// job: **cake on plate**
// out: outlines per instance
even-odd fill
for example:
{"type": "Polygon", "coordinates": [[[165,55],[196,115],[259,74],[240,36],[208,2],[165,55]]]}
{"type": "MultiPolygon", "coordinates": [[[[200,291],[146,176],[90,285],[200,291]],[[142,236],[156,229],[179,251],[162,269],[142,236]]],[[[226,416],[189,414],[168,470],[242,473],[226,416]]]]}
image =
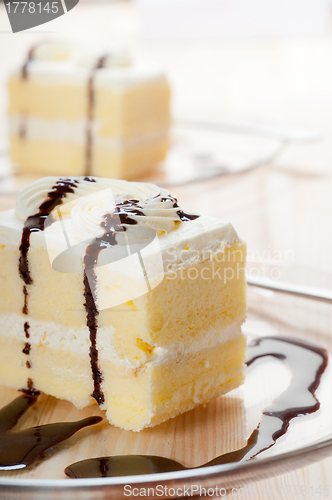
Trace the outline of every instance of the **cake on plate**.
{"type": "Polygon", "coordinates": [[[70,401],[80,408],[96,402],[105,410],[109,422],[124,429],[137,431],[160,423],[239,386],[244,378],[246,343],[241,327],[246,315],[246,289],[244,267],[246,247],[230,223],[211,217],[192,215],[182,210],[167,190],[152,184],[88,177],[63,178],[46,177],[32,183],[19,194],[16,209],[0,213],[0,384],[29,392],[40,391],[70,401]]]}
{"type": "Polygon", "coordinates": [[[9,81],[9,119],[12,162],[22,170],[51,175],[95,175],[115,178],[136,179],[145,173],[166,155],[170,120],[169,107],[170,90],[163,71],[154,64],[134,59],[121,49],[108,51],[103,48],[64,42],[45,42],[31,48],[24,61],[12,71],[9,81]]]}

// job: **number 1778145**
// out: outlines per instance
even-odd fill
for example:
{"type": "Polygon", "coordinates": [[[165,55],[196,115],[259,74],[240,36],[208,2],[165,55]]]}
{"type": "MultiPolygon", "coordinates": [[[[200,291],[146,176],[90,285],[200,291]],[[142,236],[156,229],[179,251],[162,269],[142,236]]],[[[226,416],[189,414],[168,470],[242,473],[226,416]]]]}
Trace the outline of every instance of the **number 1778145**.
{"type": "Polygon", "coordinates": [[[48,2],[44,5],[41,3],[20,1],[18,2],[9,2],[5,4],[8,12],[13,14],[18,13],[30,13],[30,14],[46,12],[56,14],[59,10],[59,1],[48,2]]]}

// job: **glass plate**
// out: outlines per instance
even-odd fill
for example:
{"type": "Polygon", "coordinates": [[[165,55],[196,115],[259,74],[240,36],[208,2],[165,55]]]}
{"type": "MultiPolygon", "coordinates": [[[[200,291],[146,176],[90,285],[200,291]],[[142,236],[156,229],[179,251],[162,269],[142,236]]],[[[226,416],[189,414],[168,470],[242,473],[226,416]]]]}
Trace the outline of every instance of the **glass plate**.
{"type": "MultiPolygon", "coordinates": [[[[88,479],[73,480],[65,478],[63,471],[65,467],[76,461],[88,458],[111,455],[134,454],[159,455],[174,459],[188,467],[200,465],[217,456],[244,446],[247,438],[259,423],[263,409],[288,386],[290,375],[284,365],[270,357],[249,371],[244,385],[225,396],[212,401],[205,407],[197,408],[165,423],[138,433],[126,432],[104,423],[98,428],[83,430],[68,441],[49,451],[42,462],[28,471],[0,474],[0,485],[1,493],[5,498],[36,499],[94,499],[124,498],[125,484],[129,488],[155,488],[155,497],[150,489],[150,498],[164,498],[159,493],[167,488],[198,488],[223,488],[227,490],[244,487],[250,482],[276,476],[319,461],[332,454],[332,400],[331,396],[332,372],[330,365],[326,370],[316,394],[321,404],[320,410],[311,415],[296,418],[292,420],[287,434],[279,439],[275,446],[248,462],[170,473],[116,478],[88,479]]],[[[332,337],[330,333],[332,324],[332,309],[330,305],[323,303],[250,287],[248,291],[249,314],[244,329],[249,338],[268,335],[286,335],[305,339],[325,347],[332,353],[332,337]]],[[[60,420],[74,420],[88,415],[101,413],[96,405],[79,411],[69,403],[42,395],[38,411],[29,410],[21,427],[60,420]]],[[[4,405],[16,395],[15,391],[2,388],[0,392],[0,405],[4,405]]]]}

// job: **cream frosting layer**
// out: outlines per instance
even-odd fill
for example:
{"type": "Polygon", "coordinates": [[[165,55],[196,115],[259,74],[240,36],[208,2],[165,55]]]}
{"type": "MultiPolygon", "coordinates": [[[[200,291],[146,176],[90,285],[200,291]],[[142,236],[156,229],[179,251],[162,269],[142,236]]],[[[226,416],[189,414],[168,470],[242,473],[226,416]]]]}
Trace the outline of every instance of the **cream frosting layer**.
{"type": "MultiPolygon", "coordinates": [[[[82,273],[82,263],[86,252],[86,248],[94,238],[102,236],[104,231],[102,225],[105,220],[105,214],[112,214],[112,224],[125,226],[126,232],[115,232],[115,238],[118,244],[110,249],[108,244],[98,255],[98,264],[94,272],[97,279],[96,299],[99,310],[122,303],[146,293],[157,286],[162,280],[165,273],[173,273],[178,269],[220,257],[224,258],[223,252],[241,243],[232,225],[211,217],[201,217],[185,222],[181,222],[181,210],[167,190],[150,183],[141,183],[95,178],[95,182],[78,177],[72,193],[68,193],[62,205],[57,206],[51,215],[51,224],[46,220],[45,231],[33,232],[30,237],[32,244],[47,251],[50,262],[54,269],[61,272],[82,273]],[[121,203],[128,208],[129,221],[124,220],[122,224],[118,210],[122,209],[121,203]],[[126,287],[121,286],[124,279],[127,283],[126,287]],[[151,228],[157,232],[151,234],[151,228]],[[145,226],[150,233],[146,234],[145,226]],[[114,285],[110,289],[110,281],[114,285]],[[134,226],[130,220],[136,222],[134,226]]],[[[15,215],[12,211],[2,214],[1,237],[4,242],[19,244],[25,219],[39,213],[39,208],[58,181],[58,177],[46,177],[38,180],[27,187],[18,196],[15,215]]],[[[212,272],[210,268],[203,272],[212,272]]]]}
{"type": "MultiPolygon", "coordinates": [[[[77,328],[69,328],[63,325],[52,322],[40,321],[29,318],[30,332],[29,342],[34,346],[43,346],[51,349],[61,349],[75,356],[88,356],[90,341],[88,328],[84,326],[77,328]]],[[[241,328],[244,318],[222,329],[210,328],[200,340],[194,340],[188,345],[179,344],[168,347],[151,346],[153,351],[144,364],[156,365],[177,360],[185,359],[198,353],[205,349],[213,348],[227,343],[232,340],[238,339],[242,335],[241,328]]],[[[114,346],[113,337],[115,330],[112,326],[98,327],[98,346],[101,364],[104,357],[129,368],[136,368],[142,365],[140,361],[134,362],[125,357],[120,357],[114,346]]],[[[0,337],[4,337],[6,344],[12,337],[26,343],[24,329],[25,317],[15,314],[9,314],[1,313],[0,318],[0,337]]],[[[31,350],[31,359],[33,363],[34,349],[31,350]]]]}
{"type": "MultiPolygon", "coordinates": [[[[178,226],[176,230],[162,235],[158,237],[161,252],[164,263],[172,270],[180,266],[184,266],[208,260],[215,252],[222,252],[225,248],[242,242],[238,236],[232,224],[213,217],[200,216],[198,219],[190,222],[183,222],[178,226]],[[190,247],[184,246],[184,241],[190,244],[190,247]]],[[[2,241],[6,244],[20,245],[23,226],[24,222],[15,216],[15,209],[0,213],[0,233],[2,241]]],[[[31,234],[31,240],[36,246],[46,247],[45,236],[44,232],[40,232],[31,234]]],[[[56,239],[50,241],[55,247],[57,243],[56,239]]],[[[77,242],[82,241],[78,238],[77,242]]]]}
{"type": "MultiPolygon", "coordinates": [[[[10,115],[9,120],[9,131],[12,136],[19,136],[23,120],[27,133],[27,137],[31,139],[55,142],[70,142],[85,145],[86,141],[86,136],[87,120],[85,119],[79,121],[57,120],[34,117],[32,116],[10,115]]],[[[131,149],[136,147],[167,140],[168,134],[168,124],[152,133],[140,135],[128,138],[124,138],[120,136],[106,137],[101,136],[99,132],[100,128],[100,121],[94,120],[91,124],[91,132],[94,138],[94,148],[99,148],[115,150],[131,149]]]]}
{"type": "MultiPolygon", "coordinates": [[[[94,183],[81,176],[74,179],[77,183],[72,193],[68,193],[59,207],[51,212],[62,216],[70,214],[75,235],[82,241],[82,232],[85,239],[103,234],[101,227],[105,215],[114,211],[117,205],[127,201],[134,202],[134,207],[139,213],[130,212],[130,217],[139,225],[147,226],[159,231],[169,233],[181,220],[178,214],[180,209],[167,190],[150,183],[140,183],[94,177],[94,183]]],[[[37,214],[41,205],[57,183],[62,181],[57,177],[43,177],[28,186],[18,194],[15,213],[18,218],[25,220],[30,216],[37,214]]],[[[132,223],[120,223],[130,231],[132,223]]]]}
{"type": "Polygon", "coordinates": [[[74,41],[64,40],[50,40],[39,44],[33,50],[33,56],[34,60],[47,62],[62,63],[66,61],[78,66],[87,67],[93,67],[97,58],[99,58],[101,54],[107,54],[103,62],[104,67],[127,66],[132,63],[132,59],[129,53],[124,48],[114,47],[110,50],[97,44],[75,43],[74,41]]]}

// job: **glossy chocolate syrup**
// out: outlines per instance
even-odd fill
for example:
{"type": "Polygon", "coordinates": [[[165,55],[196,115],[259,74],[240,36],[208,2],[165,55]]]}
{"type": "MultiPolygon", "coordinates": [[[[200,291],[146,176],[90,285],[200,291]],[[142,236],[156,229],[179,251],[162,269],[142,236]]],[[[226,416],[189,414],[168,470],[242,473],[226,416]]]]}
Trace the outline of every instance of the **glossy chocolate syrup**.
{"type": "Polygon", "coordinates": [[[24,327],[25,336],[27,339],[30,338],[29,329],[30,331],[30,326],[28,322],[25,322],[24,327]]]}
{"type": "Polygon", "coordinates": [[[96,238],[87,246],[84,261],[84,293],[85,301],[84,305],[87,313],[87,325],[89,329],[90,341],[90,361],[94,385],[94,390],[92,396],[99,404],[104,404],[104,395],[101,388],[102,376],[98,362],[97,336],[98,324],[98,316],[99,312],[94,299],[96,293],[97,279],[94,269],[98,262],[98,258],[101,251],[117,244],[116,237],[116,232],[122,232],[126,230],[122,224],[136,225],[137,221],[131,218],[130,215],[137,215],[144,216],[144,213],[137,208],[139,204],[138,200],[129,200],[116,205],[113,213],[106,214],[101,226],[104,230],[103,236],[96,238]]]}
{"type": "Polygon", "coordinates": [[[34,58],[34,54],[36,49],[36,47],[32,47],[29,51],[27,55],[27,57],[22,67],[21,72],[21,77],[23,80],[27,80],[28,76],[28,68],[34,58]]]}
{"type": "Polygon", "coordinates": [[[102,418],[97,416],[88,418],[75,422],[69,422],[49,424],[21,430],[15,432],[13,429],[20,419],[32,405],[36,403],[39,395],[23,394],[7,405],[0,410],[0,471],[20,469],[30,465],[38,459],[45,450],[69,438],[79,430],[83,428],[100,422],[102,418]]]}
{"type": "MultiPolygon", "coordinates": [[[[90,341],[90,361],[94,385],[94,390],[92,396],[100,405],[104,403],[104,395],[101,386],[103,380],[98,361],[97,337],[98,323],[98,316],[99,312],[94,299],[96,295],[97,278],[94,269],[98,262],[98,258],[101,251],[117,244],[116,238],[116,234],[127,230],[122,224],[132,225],[136,225],[137,221],[131,217],[135,216],[145,217],[140,200],[132,199],[116,204],[113,212],[105,215],[101,226],[104,230],[103,236],[94,239],[91,244],[87,246],[84,261],[84,293],[85,301],[84,305],[87,313],[87,325],[89,329],[90,341]]],[[[182,218],[179,214],[180,220],[193,220],[199,216],[189,216],[181,212],[182,218]]],[[[170,197],[174,202],[175,198],[170,197]]]]}
{"type": "MultiPolygon", "coordinates": [[[[22,233],[21,244],[19,249],[20,253],[19,264],[19,273],[21,278],[24,283],[23,288],[24,302],[22,311],[24,315],[28,315],[29,311],[28,307],[29,291],[28,287],[34,282],[30,273],[28,256],[30,244],[30,239],[31,233],[36,232],[43,231],[44,227],[45,221],[55,207],[61,204],[68,193],[73,193],[78,184],[78,180],[63,178],[65,179],[59,179],[48,194],[46,198],[40,206],[38,213],[26,219],[22,233]]],[[[31,346],[29,342],[26,342],[22,351],[26,356],[30,355],[31,346]]],[[[29,333],[30,325],[26,322],[24,328],[26,339],[30,337],[29,333]]],[[[32,392],[35,392],[31,379],[29,377],[27,385],[32,392]]],[[[26,367],[31,369],[31,360],[26,360],[26,367]]]]}
{"type": "MultiPolygon", "coordinates": [[[[273,446],[278,438],[286,433],[291,419],[317,411],[320,406],[315,394],[322,375],[327,365],[328,359],[326,350],[305,341],[283,337],[264,337],[258,339],[249,345],[247,363],[248,367],[261,358],[274,357],[287,365],[291,371],[292,377],[290,385],[286,391],[275,399],[272,405],[264,410],[262,419],[258,427],[253,431],[244,447],[240,449],[220,456],[196,468],[225,464],[249,460],[265,450],[273,446]]],[[[189,469],[176,461],[161,457],[155,456],[128,455],[90,459],[75,463],[65,469],[65,473],[72,478],[124,476],[176,471],[189,469]]]]}
{"type": "Polygon", "coordinates": [[[191,221],[196,219],[200,216],[198,215],[184,213],[182,210],[178,210],[177,213],[179,217],[182,222],[191,221]]]}
{"type": "MultiPolygon", "coordinates": [[[[200,217],[198,216],[200,215],[188,214],[181,210],[179,210],[178,209],[177,214],[182,222],[185,222],[194,220],[200,217]]],[[[179,208],[177,201],[177,198],[174,197],[170,195],[169,196],[161,198],[161,202],[173,201],[173,207],[175,208],[179,208]]]]}
{"type": "Polygon", "coordinates": [[[108,55],[105,55],[99,58],[90,75],[88,81],[88,94],[87,117],[86,139],[85,162],[85,175],[88,176],[91,174],[92,164],[93,134],[93,125],[95,106],[95,77],[98,70],[103,68],[108,55]]]}
{"type": "MultiPolygon", "coordinates": [[[[28,378],[27,381],[27,389],[21,389],[21,393],[22,392],[27,395],[33,396],[37,396],[41,393],[39,391],[34,388],[33,382],[31,378],[28,378]]],[[[29,363],[27,366],[27,367],[31,367],[29,363]]]]}
{"type": "Polygon", "coordinates": [[[78,184],[78,180],[64,178],[57,181],[48,194],[46,198],[39,208],[39,212],[36,214],[27,218],[24,225],[20,248],[19,270],[20,276],[26,285],[31,285],[33,281],[30,274],[28,258],[28,253],[30,245],[30,237],[31,233],[36,232],[43,231],[44,227],[45,221],[54,209],[57,206],[61,204],[68,193],[73,193],[78,184]]]}
{"type": "MultiPolygon", "coordinates": [[[[86,143],[85,160],[85,172],[88,177],[90,175],[92,163],[92,153],[93,137],[92,128],[94,116],[95,102],[95,93],[94,84],[96,72],[100,69],[103,68],[108,55],[104,55],[98,59],[93,69],[92,70],[88,80],[88,92],[87,115],[86,143]]],[[[21,70],[21,77],[24,82],[29,78],[29,67],[35,56],[36,47],[32,47],[29,51],[21,70]]],[[[26,139],[27,132],[26,113],[22,109],[21,116],[21,121],[19,133],[19,137],[22,139],[26,139]]]]}
{"type": "MultiPolygon", "coordinates": [[[[24,326],[24,330],[26,339],[28,339],[30,338],[29,329],[30,331],[30,326],[28,322],[25,322],[24,326]]],[[[30,353],[31,346],[29,342],[26,342],[24,348],[22,352],[27,355],[31,354],[30,353]]],[[[28,359],[26,362],[26,366],[27,368],[31,368],[31,363],[28,359]]]]}

